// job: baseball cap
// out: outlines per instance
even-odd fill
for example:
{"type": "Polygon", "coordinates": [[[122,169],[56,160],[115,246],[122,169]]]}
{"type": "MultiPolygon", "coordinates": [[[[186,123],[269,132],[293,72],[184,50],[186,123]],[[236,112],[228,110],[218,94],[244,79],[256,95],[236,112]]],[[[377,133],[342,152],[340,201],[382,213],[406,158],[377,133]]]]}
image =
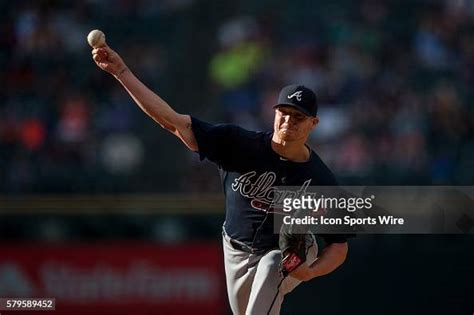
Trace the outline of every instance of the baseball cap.
{"type": "Polygon", "coordinates": [[[309,116],[316,116],[318,108],[317,99],[315,94],[312,90],[308,88],[303,85],[290,85],[285,87],[281,90],[279,95],[278,102],[274,107],[275,108],[282,105],[294,107],[309,116]]]}

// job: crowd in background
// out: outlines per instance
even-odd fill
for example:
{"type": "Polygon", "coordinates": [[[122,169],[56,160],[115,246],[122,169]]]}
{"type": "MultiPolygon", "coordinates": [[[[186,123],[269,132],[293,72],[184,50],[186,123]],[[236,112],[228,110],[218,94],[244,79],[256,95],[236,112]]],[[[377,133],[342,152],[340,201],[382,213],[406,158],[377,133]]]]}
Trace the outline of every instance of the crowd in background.
{"type": "MultiPolygon", "coordinates": [[[[177,110],[211,122],[232,122],[250,129],[272,129],[274,103],[282,86],[295,83],[306,84],[318,94],[320,123],[311,136],[311,145],[331,168],[342,185],[471,185],[474,177],[474,105],[474,0],[323,0],[319,1],[257,0],[222,1],[210,0],[14,0],[0,0],[0,229],[0,240],[7,249],[0,262],[12,261],[7,248],[23,244],[64,243],[74,258],[85,262],[76,252],[77,244],[123,244],[125,251],[141,241],[150,244],[214,244],[220,240],[223,211],[176,209],[171,196],[166,199],[167,211],[144,211],[155,205],[145,200],[147,209],[108,206],[96,199],[104,194],[113,206],[121,202],[116,193],[177,193],[176,199],[196,193],[221,192],[217,170],[211,163],[201,162],[176,139],[145,115],[113,78],[95,66],[85,36],[95,27],[104,31],[111,47],[119,52],[135,74],[177,110]],[[61,208],[54,194],[67,194],[61,208]],[[49,207],[35,200],[50,200],[49,207]],[[90,201],[90,208],[75,208],[90,201]]],[[[305,288],[285,299],[286,312],[353,313],[428,313],[464,314],[472,309],[468,292],[472,292],[472,238],[468,235],[359,235],[351,241],[348,261],[333,275],[305,284],[305,288]],[[317,308],[308,308],[304,302],[316,299],[317,308]],[[406,293],[393,304],[400,292],[406,293]]],[[[20,285],[24,282],[10,267],[3,278],[20,285]]],[[[184,261],[207,258],[190,256],[187,250],[174,253],[184,261]]],[[[472,228],[472,221],[467,215],[458,224],[472,228]]],[[[204,210],[207,204],[203,193],[190,199],[202,201],[204,210]]],[[[164,255],[159,250],[150,255],[164,255]]]]}
{"type": "Polygon", "coordinates": [[[251,129],[272,129],[273,107],[281,87],[291,83],[302,83],[315,90],[318,96],[320,124],[312,135],[311,144],[343,184],[471,184],[474,173],[473,109],[472,101],[474,94],[474,6],[471,1],[310,1],[253,1],[223,2],[190,0],[53,1],[1,1],[0,42],[0,188],[1,194],[38,193],[186,192],[219,190],[213,166],[198,163],[197,157],[140,111],[118,83],[94,64],[85,38],[91,29],[99,28],[103,30],[111,47],[121,54],[135,74],[180,112],[188,113],[212,122],[232,122],[251,129]]]}

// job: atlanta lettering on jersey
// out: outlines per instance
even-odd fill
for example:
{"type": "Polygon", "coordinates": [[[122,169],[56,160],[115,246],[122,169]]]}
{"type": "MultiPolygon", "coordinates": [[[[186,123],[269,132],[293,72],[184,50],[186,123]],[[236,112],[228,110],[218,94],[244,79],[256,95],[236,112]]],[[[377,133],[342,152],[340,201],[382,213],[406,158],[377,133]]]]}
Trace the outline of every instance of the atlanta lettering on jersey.
{"type": "Polygon", "coordinates": [[[250,172],[243,174],[234,180],[232,186],[232,190],[239,193],[246,198],[252,199],[251,206],[255,209],[267,212],[282,212],[283,202],[286,198],[298,198],[304,195],[308,195],[306,191],[311,182],[311,179],[306,180],[298,190],[287,190],[277,189],[274,187],[277,177],[276,173],[272,172],[264,172],[256,177],[257,173],[256,171],[250,171],[250,172]]]}

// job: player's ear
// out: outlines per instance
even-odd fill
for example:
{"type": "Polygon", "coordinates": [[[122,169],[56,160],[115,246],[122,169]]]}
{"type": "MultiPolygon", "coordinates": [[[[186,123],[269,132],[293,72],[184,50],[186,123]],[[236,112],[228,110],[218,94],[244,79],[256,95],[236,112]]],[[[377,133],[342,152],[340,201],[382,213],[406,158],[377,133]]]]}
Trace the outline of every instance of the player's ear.
{"type": "Polygon", "coordinates": [[[311,129],[313,129],[318,125],[319,121],[319,117],[317,116],[313,117],[311,119],[312,124],[311,129]]]}

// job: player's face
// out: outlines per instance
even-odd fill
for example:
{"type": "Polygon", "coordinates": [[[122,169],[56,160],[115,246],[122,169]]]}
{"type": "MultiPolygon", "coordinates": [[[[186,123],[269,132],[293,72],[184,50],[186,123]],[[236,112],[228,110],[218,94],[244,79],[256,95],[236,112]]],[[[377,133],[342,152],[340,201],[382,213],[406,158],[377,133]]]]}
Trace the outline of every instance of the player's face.
{"type": "Polygon", "coordinates": [[[274,132],[277,133],[280,138],[285,141],[291,141],[306,140],[306,139],[311,131],[317,124],[319,120],[317,117],[313,117],[305,115],[304,113],[294,108],[287,106],[278,106],[275,111],[274,132]]]}

